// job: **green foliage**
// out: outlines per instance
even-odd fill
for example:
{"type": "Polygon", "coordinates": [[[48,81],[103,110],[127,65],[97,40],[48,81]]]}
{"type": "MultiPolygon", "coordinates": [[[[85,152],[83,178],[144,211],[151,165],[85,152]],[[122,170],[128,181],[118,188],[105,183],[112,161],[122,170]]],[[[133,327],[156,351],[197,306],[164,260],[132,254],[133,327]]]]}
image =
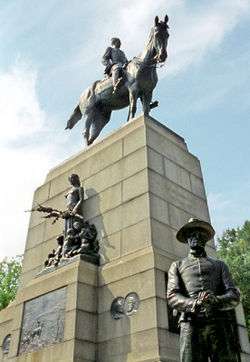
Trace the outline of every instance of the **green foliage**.
{"type": "Polygon", "coordinates": [[[221,238],[218,239],[218,253],[220,258],[224,260],[229,267],[236,285],[240,288],[241,294],[241,300],[244,308],[246,320],[249,335],[250,337],[250,221],[246,221],[241,228],[233,229],[229,229],[224,232],[221,238]]]}
{"type": "Polygon", "coordinates": [[[15,297],[17,290],[19,282],[19,278],[21,273],[21,259],[20,257],[16,257],[8,260],[9,259],[4,259],[4,260],[0,262],[0,310],[8,306],[8,305],[15,297]]]}

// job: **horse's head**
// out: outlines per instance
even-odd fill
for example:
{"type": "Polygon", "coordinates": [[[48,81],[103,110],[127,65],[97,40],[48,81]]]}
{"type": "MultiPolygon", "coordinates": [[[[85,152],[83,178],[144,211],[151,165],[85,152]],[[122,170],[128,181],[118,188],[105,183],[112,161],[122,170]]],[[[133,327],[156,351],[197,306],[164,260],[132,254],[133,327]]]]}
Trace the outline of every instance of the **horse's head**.
{"type": "Polygon", "coordinates": [[[167,58],[167,45],[169,36],[168,29],[168,17],[166,14],[164,21],[159,21],[159,19],[157,15],[155,18],[155,23],[153,29],[152,39],[153,43],[152,43],[154,50],[155,55],[153,59],[157,62],[164,62],[167,58]]]}

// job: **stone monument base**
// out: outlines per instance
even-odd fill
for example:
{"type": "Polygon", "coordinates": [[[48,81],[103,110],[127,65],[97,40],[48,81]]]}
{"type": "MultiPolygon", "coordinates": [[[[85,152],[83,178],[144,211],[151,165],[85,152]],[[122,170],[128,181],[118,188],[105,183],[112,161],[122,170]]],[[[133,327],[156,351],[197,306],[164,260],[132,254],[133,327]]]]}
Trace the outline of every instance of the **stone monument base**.
{"type": "MultiPolygon", "coordinates": [[[[78,173],[85,190],[83,217],[97,227],[100,246],[100,267],[78,257],[52,271],[41,272],[47,255],[55,246],[56,237],[61,233],[63,225],[60,221],[53,225],[36,213],[31,215],[25,250],[20,288],[14,302],[0,313],[0,344],[10,334],[10,348],[1,348],[0,361],[57,362],[162,362],[179,360],[179,338],[173,316],[166,303],[166,287],[167,273],[171,262],[187,254],[186,246],[176,241],[175,233],[191,216],[209,221],[209,215],[205,190],[199,160],[189,152],[184,139],[152,118],[139,117],[128,123],[115,132],[51,170],[42,186],[37,189],[34,196],[34,202],[60,209],[64,208],[63,196],[68,189],[67,176],[72,173],[78,173]],[[120,319],[113,319],[110,308],[116,298],[121,302],[121,309],[116,315],[120,319]],[[138,297],[138,301],[134,302],[132,295],[138,297]],[[123,301],[128,302],[124,309],[123,301]]],[[[243,313],[240,307],[236,310],[242,361],[248,361],[250,351],[243,313]]],[[[210,242],[207,248],[208,254],[215,255],[214,243],[210,242]]]]}

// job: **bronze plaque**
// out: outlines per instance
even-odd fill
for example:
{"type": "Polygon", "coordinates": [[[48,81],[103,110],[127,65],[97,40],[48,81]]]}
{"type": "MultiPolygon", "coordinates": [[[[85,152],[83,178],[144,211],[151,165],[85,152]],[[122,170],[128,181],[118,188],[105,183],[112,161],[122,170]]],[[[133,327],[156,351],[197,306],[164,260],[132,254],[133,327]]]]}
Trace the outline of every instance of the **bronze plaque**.
{"type": "Polygon", "coordinates": [[[24,306],[21,336],[19,346],[19,353],[31,352],[52,344],[60,342],[63,340],[64,332],[65,307],[66,301],[66,287],[48,293],[26,302],[24,306]]]}

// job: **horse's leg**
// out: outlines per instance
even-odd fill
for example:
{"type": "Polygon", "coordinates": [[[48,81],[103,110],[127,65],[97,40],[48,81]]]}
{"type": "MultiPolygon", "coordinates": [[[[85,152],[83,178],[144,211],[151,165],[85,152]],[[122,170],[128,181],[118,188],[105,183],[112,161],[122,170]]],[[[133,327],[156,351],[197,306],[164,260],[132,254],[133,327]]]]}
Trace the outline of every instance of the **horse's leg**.
{"type": "Polygon", "coordinates": [[[142,106],[143,108],[143,112],[145,116],[148,116],[151,109],[150,106],[152,99],[152,92],[145,92],[147,93],[143,93],[141,97],[142,106]]]}
{"type": "Polygon", "coordinates": [[[92,115],[88,115],[86,120],[85,123],[85,128],[83,134],[83,136],[87,145],[89,145],[89,137],[90,129],[92,121],[92,115]]]}
{"type": "Polygon", "coordinates": [[[95,122],[94,120],[91,124],[90,135],[88,142],[88,145],[92,144],[99,135],[101,131],[108,122],[110,120],[111,112],[99,112],[95,114],[95,122]]]}
{"type": "Polygon", "coordinates": [[[129,113],[128,120],[132,119],[135,116],[137,108],[137,102],[138,94],[137,87],[135,85],[131,88],[129,88],[129,99],[130,103],[129,108],[129,113]]]}

